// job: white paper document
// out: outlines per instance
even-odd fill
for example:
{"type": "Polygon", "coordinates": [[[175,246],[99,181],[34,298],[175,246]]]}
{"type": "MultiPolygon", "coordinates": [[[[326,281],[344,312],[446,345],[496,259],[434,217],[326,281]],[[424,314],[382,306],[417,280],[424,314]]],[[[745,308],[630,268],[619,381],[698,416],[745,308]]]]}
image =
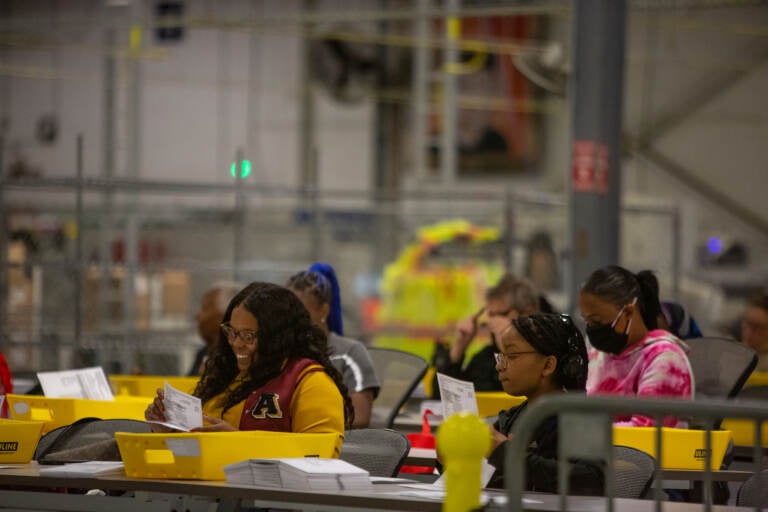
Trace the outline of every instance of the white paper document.
{"type": "MultiPolygon", "coordinates": [[[[423,490],[439,490],[445,488],[445,473],[444,471],[436,481],[430,484],[402,484],[406,487],[423,490]]],[[[495,467],[488,463],[487,459],[483,458],[481,465],[481,488],[485,488],[493,475],[495,471],[495,467]]]]}
{"type": "Polygon", "coordinates": [[[176,430],[187,431],[203,425],[201,400],[197,397],[183,392],[176,389],[165,381],[163,403],[165,410],[165,415],[166,421],[149,421],[147,422],[163,425],[176,430]]]}
{"type": "Polygon", "coordinates": [[[453,413],[464,412],[478,414],[477,401],[473,383],[456,379],[437,372],[437,377],[441,398],[443,414],[443,418],[449,418],[453,413]]]}
{"type": "Polygon", "coordinates": [[[59,398],[76,398],[98,400],[114,400],[114,396],[106,375],[101,367],[82,368],[84,369],[49,372],[38,372],[37,376],[46,397],[59,398]]]}

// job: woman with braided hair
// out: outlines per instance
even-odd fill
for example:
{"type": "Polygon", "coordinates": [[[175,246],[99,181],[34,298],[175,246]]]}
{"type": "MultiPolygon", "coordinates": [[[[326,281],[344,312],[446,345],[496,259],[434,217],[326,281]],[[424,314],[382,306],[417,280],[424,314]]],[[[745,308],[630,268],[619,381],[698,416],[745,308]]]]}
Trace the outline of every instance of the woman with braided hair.
{"type": "Polygon", "coordinates": [[[351,428],[365,428],[369,426],[373,402],[379,393],[380,383],[375,373],[372,360],[365,346],[359,341],[343,336],[340,289],[335,271],[330,264],[317,262],[310,266],[308,270],[299,272],[290,277],[286,286],[296,294],[308,311],[312,321],[327,334],[331,360],[341,374],[348,391],[354,410],[354,422],[351,428]]]}
{"type": "MultiPolygon", "coordinates": [[[[326,334],[313,324],[305,308],[293,292],[281,286],[255,281],[238,293],[229,303],[220,328],[219,340],[207,362],[194,394],[202,400],[204,425],[195,431],[263,430],[305,433],[338,433],[337,452],[340,448],[345,427],[351,425],[354,414],[342,377],[329,360],[326,334]]],[[[146,420],[163,420],[162,390],[158,390],[158,395],[145,413],[146,420]]],[[[161,431],[167,428],[152,423],[153,430],[161,431]]]]}
{"type": "MultiPolygon", "coordinates": [[[[527,396],[527,401],[518,406],[500,413],[491,430],[492,449],[487,461],[496,468],[489,486],[502,488],[504,484],[504,463],[506,443],[511,437],[514,423],[530,402],[550,393],[575,392],[584,392],[587,378],[587,354],[584,339],[568,315],[534,314],[527,316],[519,316],[504,325],[496,322],[492,326],[501,352],[495,355],[497,372],[505,392],[515,396],[527,396]]],[[[557,416],[548,419],[537,428],[526,456],[527,482],[526,488],[532,491],[557,492],[558,463],[557,458],[557,416]]],[[[577,460],[573,465],[570,474],[570,490],[572,494],[587,495],[598,495],[603,493],[604,475],[601,465],[577,460]]]]}

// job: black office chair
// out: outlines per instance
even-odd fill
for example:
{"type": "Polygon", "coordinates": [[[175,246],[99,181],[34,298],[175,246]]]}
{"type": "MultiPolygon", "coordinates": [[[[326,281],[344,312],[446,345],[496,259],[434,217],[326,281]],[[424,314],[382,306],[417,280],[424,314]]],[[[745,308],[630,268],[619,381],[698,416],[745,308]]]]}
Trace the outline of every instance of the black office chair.
{"type": "Polygon", "coordinates": [[[739,399],[755,400],[764,401],[768,401],[768,385],[761,385],[759,386],[747,386],[740,390],[736,398],[739,399]]]}
{"type": "Polygon", "coordinates": [[[368,471],[371,476],[396,477],[410,449],[410,441],[402,434],[393,430],[385,429],[366,428],[346,431],[339,458],[368,471]]]}
{"type": "Polygon", "coordinates": [[[687,340],[691,349],[688,356],[695,379],[695,392],[697,398],[731,398],[736,396],[744,385],[757,364],[758,358],[756,352],[749,347],[732,339],[715,337],[703,337],[687,340]]]}
{"type": "MultiPolygon", "coordinates": [[[[715,337],[704,337],[687,340],[691,349],[688,356],[694,377],[695,385],[695,398],[733,398],[739,393],[756,366],[758,361],[757,353],[749,347],[732,339],[715,337]]],[[[691,427],[696,428],[705,427],[704,422],[698,418],[691,418],[691,427]]],[[[718,429],[723,418],[714,420],[713,428],[718,429]]]]}
{"type": "Polygon", "coordinates": [[[767,469],[753,475],[742,484],[738,491],[736,501],[737,506],[768,508],[768,469],[767,469]]]}
{"type": "Polygon", "coordinates": [[[398,350],[372,347],[368,349],[372,360],[375,372],[381,384],[380,392],[373,404],[371,415],[370,426],[378,428],[392,428],[395,418],[427,371],[428,363],[423,358],[410,353],[398,350]]]}
{"type": "Polygon", "coordinates": [[[638,499],[644,497],[649,490],[653,481],[655,467],[654,458],[645,452],[631,447],[623,446],[613,446],[614,464],[614,497],[638,499]]]}

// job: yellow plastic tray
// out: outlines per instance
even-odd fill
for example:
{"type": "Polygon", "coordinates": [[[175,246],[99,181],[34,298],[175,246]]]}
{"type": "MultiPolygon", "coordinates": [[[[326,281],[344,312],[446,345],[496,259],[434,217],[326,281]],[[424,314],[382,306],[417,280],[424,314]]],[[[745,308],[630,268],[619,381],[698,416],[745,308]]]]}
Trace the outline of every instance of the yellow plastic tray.
{"type": "Polygon", "coordinates": [[[754,371],[748,378],[746,382],[745,386],[764,386],[768,385],[768,372],[760,372],[754,371]]]}
{"type": "Polygon", "coordinates": [[[43,433],[47,432],[61,426],[70,424],[77,420],[87,417],[95,417],[103,419],[131,419],[144,420],[144,412],[151,400],[147,397],[125,397],[119,396],[113,401],[92,400],[69,398],[51,398],[42,396],[6,394],[13,419],[22,420],[32,420],[44,422],[43,433]]]}
{"type": "MultiPolygon", "coordinates": [[[[662,431],[662,457],[660,464],[663,469],[704,469],[706,453],[705,440],[706,431],[700,430],[694,430],[670,428],[664,427],[662,431]]],[[[652,427],[613,427],[613,444],[634,447],[656,457],[656,429],[652,427]]],[[[729,430],[711,431],[711,447],[712,451],[711,464],[711,470],[719,470],[732,433],[729,430]]]]}
{"type": "Polygon", "coordinates": [[[114,394],[117,396],[129,396],[154,397],[158,388],[163,389],[166,381],[173,387],[186,393],[192,393],[200,377],[164,376],[144,376],[122,375],[110,375],[108,378],[114,394]]]}
{"type": "Polygon", "coordinates": [[[27,463],[31,460],[41,435],[43,426],[43,422],[39,421],[25,421],[0,418],[0,464],[9,463],[27,463]]]}
{"type": "MultiPolygon", "coordinates": [[[[755,441],[754,431],[755,427],[753,420],[743,419],[725,418],[722,423],[721,428],[732,431],[734,445],[739,446],[752,446],[755,441]]],[[[768,446],[768,422],[763,422],[761,429],[762,446],[768,446]]]]}
{"type": "Polygon", "coordinates": [[[223,466],[251,458],[268,458],[316,456],[326,458],[335,457],[334,453],[341,436],[333,433],[311,434],[262,431],[239,431],[235,432],[184,433],[164,434],[140,434],[119,432],[115,435],[124,465],[126,476],[135,478],[225,480],[223,466]]]}
{"type": "Polygon", "coordinates": [[[500,392],[477,392],[476,395],[479,416],[484,417],[493,416],[497,415],[502,410],[517,406],[525,401],[526,397],[512,396],[502,391],[500,392]]]}

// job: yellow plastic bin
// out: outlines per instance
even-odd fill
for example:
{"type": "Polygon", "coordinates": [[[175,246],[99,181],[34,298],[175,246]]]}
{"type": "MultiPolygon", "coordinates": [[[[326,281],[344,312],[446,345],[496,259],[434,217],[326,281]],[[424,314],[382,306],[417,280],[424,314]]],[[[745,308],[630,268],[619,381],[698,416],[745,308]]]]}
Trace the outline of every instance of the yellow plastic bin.
{"type": "Polygon", "coordinates": [[[239,431],[232,432],[177,433],[171,434],[142,434],[119,432],[115,435],[124,465],[126,476],[135,478],[225,480],[223,466],[251,458],[313,457],[332,458],[339,438],[339,434],[329,433],[305,434],[262,431],[239,431]]]}
{"type": "Polygon", "coordinates": [[[191,394],[199,381],[199,377],[173,376],[154,376],[110,375],[108,378],[114,394],[117,396],[129,396],[154,397],[158,388],[163,390],[165,382],[167,382],[176,389],[191,394]]]}
{"type": "Polygon", "coordinates": [[[762,372],[754,371],[748,378],[746,382],[745,386],[768,386],[768,372],[762,372]]]}
{"type": "MultiPolygon", "coordinates": [[[[721,428],[732,431],[733,437],[734,446],[753,446],[755,441],[755,423],[753,420],[745,419],[725,418],[722,423],[721,428]]],[[[762,447],[768,446],[768,422],[762,422],[761,431],[762,447]]]]}
{"type": "Polygon", "coordinates": [[[43,433],[73,422],[86,417],[94,417],[104,419],[131,419],[144,420],[144,411],[152,399],[145,397],[129,397],[117,396],[114,401],[93,400],[70,398],[53,398],[41,396],[8,394],[6,396],[13,419],[22,420],[32,420],[44,422],[43,433]]]}
{"type": "Polygon", "coordinates": [[[485,417],[498,415],[501,410],[508,409],[519,405],[525,401],[527,397],[512,396],[504,392],[477,392],[476,397],[478,408],[478,413],[480,417],[485,417]]]}
{"type": "MultiPolygon", "coordinates": [[[[703,470],[706,456],[706,431],[663,427],[662,432],[662,456],[660,464],[663,469],[686,469],[703,470]]],[[[656,445],[656,427],[613,427],[613,444],[632,447],[647,453],[655,458],[657,450],[656,445]]],[[[716,471],[720,469],[728,444],[733,435],[729,430],[711,431],[711,469],[716,471]]]]}
{"type": "Polygon", "coordinates": [[[41,435],[44,423],[41,421],[26,421],[0,418],[0,464],[11,463],[27,463],[31,460],[41,435]]]}

